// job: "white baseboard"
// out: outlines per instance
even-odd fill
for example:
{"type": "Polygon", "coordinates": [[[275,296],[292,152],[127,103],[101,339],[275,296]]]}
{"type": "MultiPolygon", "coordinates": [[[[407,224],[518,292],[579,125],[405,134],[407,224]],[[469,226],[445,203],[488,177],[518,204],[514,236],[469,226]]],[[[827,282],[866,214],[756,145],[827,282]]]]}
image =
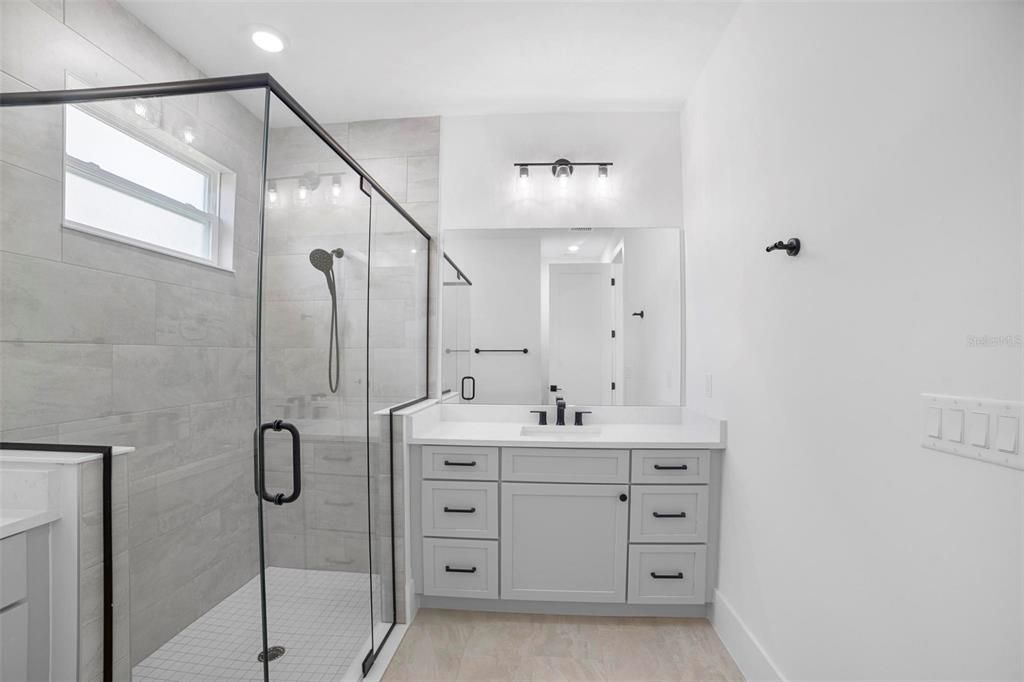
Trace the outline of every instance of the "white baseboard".
{"type": "Polygon", "coordinates": [[[781,673],[762,646],[721,592],[716,590],[714,602],[710,611],[710,620],[719,637],[733,658],[746,680],[753,682],[758,681],[785,682],[786,678],[781,673]]]}

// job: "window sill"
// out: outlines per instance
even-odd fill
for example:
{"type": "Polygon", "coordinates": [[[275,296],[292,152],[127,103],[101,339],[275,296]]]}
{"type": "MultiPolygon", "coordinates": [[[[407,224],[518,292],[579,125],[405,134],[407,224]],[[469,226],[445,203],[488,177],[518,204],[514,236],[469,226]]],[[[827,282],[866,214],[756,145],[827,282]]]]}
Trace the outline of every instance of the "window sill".
{"type": "Polygon", "coordinates": [[[62,228],[85,234],[121,244],[126,245],[169,258],[227,273],[235,274],[234,268],[220,265],[208,260],[185,253],[121,235],[116,233],[71,221],[65,220],[62,223],[62,228]]]}

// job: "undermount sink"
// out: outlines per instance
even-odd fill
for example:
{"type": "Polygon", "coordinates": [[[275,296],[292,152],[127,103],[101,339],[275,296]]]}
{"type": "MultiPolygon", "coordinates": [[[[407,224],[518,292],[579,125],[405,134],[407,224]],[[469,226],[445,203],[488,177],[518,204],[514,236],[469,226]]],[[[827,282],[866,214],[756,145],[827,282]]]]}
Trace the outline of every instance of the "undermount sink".
{"type": "Polygon", "coordinates": [[[601,432],[601,425],[595,425],[574,426],[570,425],[562,426],[548,425],[544,426],[534,425],[528,425],[521,428],[520,435],[525,436],[543,436],[560,438],[581,437],[593,437],[598,436],[601,432]]]}

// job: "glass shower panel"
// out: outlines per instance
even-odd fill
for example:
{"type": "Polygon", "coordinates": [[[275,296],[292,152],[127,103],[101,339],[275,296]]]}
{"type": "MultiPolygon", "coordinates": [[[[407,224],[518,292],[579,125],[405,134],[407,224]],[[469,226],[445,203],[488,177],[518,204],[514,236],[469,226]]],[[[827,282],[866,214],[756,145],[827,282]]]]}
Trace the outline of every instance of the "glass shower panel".
{"type": "MultiPolygon", "coordinates": [[[[113,678],[143,680],[256,676],[261,641],[257,515],[252,483],[252,430],[257,415],[256,360],[257,261],[263,120],[228,93],[112,100],[83,104],[0,108],[0,189],[4,206],[0,261],[0,373],[0,441],[131,446],[135,451],[112,459],[113,678]],[[145,179],[148,172],[164,178],[169,169],[200,169],[216,196],[206,209],[217,213],[217,268],[172,253],[145,220],[132,224],[133,236],[126,239],[108,213],[95,211],[96,193],[68,195],[69,185],[85,174],[109,196],[128,197],[125,180],[145,184],[151,192],[134,192],[129,199],[147,207],[156,194],[174,194],[174,189],[145,179]],[[118,131],[124,146],[94,155],[82,147],[78,129],[64,123],[83,120],[118,131]]],[[[104,663],[102,464],[98,460],[82,466],[82,514],[77,555],[67,563],[80,571],[82,590],[78,603],[53,602],[77,618],[77,660],[62,646],[50,672],[52,679],[100,679],[104,663]]],[[[264,89],[245,94],[262,102],[264,89]]]]}
{"type": "Polygon", "coordinates": [[[370,553],[367,444],[367,292],[370,264],[370,197],[360,190],[360,176],[292,112],[276,101],[271,109],[264,222],[261,360],[262,378],[261,430],[265,436],[266,498],[262,505],[265,558],[267,642],[271,656],[280,655],[268,664],[270,680],[285,675],[302,679],[359,677],[361,662],[371,649],[370,553]]]}
{"type": "Polygon", "coordinates": [[[394,535],[393,514],[402,514],[400,495],[393,497],[393,491],[402,489],[401,457],[394,456],[388,413],[389,408],[427,396],[427,296],[430,243],[403,215],[378,195],[374,193],[370,239],[371,269],[369,287],[369,343],[368,366],[370,425],[370,529],[374,631],[374,645],[378,648],[404,606],[394,587],[406,584],[404,575],[395,575],[394,547],[401,546],[403,539],[394,535]]]}

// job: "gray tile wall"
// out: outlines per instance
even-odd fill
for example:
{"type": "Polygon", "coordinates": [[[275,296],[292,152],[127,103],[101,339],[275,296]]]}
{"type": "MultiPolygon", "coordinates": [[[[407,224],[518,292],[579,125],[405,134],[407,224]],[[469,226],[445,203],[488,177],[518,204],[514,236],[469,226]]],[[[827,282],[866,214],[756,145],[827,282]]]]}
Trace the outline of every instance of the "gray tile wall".
{"type": "MultiPolygon", "coordinates": [[[[161,101],[162,125],[169,131],[185,116],[197,129],[196,147],[238,174],[233,272],[223,271],[61,228],[63,112],[58,106],[0,111],[0,439],[133,445],[137,452],[114,460],[115,678],[128,679],[129,668],[258,572],[250,440],[255,406],[255,286],[261,122],[229,96],[211,95],[161,101]]],[[[0,3],[0,86],[6,91],[64,88],[68,73],[92,86],[194,78],[204,75],[117,4],[109,1],[16,0],[0,3]]],[[[102,560],[99,462],[84,470],[81,528],[80,680],[102,678],[102,560]]]]}

